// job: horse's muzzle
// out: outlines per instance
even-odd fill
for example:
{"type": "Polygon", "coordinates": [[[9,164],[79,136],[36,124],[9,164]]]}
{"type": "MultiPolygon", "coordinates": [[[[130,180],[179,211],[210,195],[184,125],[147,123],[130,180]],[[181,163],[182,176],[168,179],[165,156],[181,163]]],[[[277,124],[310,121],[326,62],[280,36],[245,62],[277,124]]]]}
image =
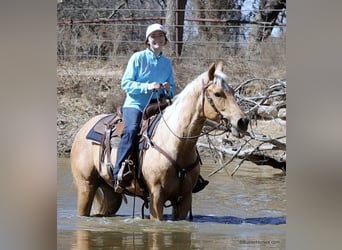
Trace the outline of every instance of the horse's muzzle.
{"type": "Polygon", "coordinates": [[[248,118],[244,117],[245,118],[240,118],[237,123],[238,130],[242,132],[246,132],[248,128],[249,120],[248,118]]]}
{"type": "Polygon", "coordinates": [[[232,126],[231,130],[233,135],[239,138],[243,137],[248,128],[249,120],[248,118],[240,118],[237,123],[237,127],[232,126]]]}

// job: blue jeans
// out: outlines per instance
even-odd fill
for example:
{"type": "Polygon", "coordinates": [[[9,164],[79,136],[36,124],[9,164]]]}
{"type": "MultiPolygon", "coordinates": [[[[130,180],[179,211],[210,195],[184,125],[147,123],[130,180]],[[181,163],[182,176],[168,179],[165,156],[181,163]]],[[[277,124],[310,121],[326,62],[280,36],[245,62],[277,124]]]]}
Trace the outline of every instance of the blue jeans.
{"type": "Polygon", "coordinates": [[[137,136],[140,130],[140,124],[142,117],[142,112],[134,108],[123,108],[122,111],[123,115],[123,119],[124,125],[121,136],[121,139],[118,145],[116,161],[113,172],[114,179],[116,179],[122,164],[130,152],[130,151],[136,142],[137,136]]]}

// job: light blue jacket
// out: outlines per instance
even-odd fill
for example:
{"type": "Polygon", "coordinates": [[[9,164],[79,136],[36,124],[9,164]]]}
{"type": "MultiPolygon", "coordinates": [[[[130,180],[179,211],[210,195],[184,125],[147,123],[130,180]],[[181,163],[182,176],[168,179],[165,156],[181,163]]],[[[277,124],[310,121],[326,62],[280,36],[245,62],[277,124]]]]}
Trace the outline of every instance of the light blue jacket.
{"type": "Polygon", "coordinates": [[[157,57],[148,47],[146,50],[140,51],[133,54],[129,60],[125,71],[121,81],[121,87],[126,94],[126,98],[123,107],[128,107],[135,108],[141,111],[143,111],[150,99],[152,92],[153,94],[152,99],[158,97],[155,95],[166,94],[171,98],[175,95],[175,88],[174,79],[171,61],[162,54],[157,57]],[[168,82],[170,87],[168,93],[163,89],[161,89],[157,92],[147,89],[148,84],[154,82],[161,83],[168,82]]]}

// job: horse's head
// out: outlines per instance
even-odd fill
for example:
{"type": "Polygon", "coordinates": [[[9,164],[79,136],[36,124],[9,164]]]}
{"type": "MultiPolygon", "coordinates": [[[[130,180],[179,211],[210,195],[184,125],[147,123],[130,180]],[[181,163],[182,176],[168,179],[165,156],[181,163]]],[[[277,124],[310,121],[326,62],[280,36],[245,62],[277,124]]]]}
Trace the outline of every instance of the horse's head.
{"type": "Polygon", "coordinates": [[[217,122],[227,121],[231,128],[233,135],[240,137],[247,131],[249,120],[239,107],[237,103],[234,95],[234,91],[228,83],[228,78],[222,71],[222,62],[211,65],[208,71],[208,82],[204,84],[203,91],[203,104],[204,114],[207,119],[213,120],[217,122]]]}

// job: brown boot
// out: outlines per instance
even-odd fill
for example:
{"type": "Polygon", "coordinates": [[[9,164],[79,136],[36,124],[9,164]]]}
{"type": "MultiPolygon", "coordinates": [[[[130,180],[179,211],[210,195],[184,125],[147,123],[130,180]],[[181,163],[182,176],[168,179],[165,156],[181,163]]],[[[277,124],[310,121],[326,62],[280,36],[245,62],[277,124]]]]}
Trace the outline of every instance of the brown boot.
{"type": "Polygon", "coordinates": [[[133,161],[127,160],[125,160],[122,164],[119,172],[117,177],[114,178],[114,191],[118,193],[122,193],[123,192],[125,188],[129,186],[132,179],[133,179],[134,175],[130,167],[134,166],[133,165],[133,161]]]}

